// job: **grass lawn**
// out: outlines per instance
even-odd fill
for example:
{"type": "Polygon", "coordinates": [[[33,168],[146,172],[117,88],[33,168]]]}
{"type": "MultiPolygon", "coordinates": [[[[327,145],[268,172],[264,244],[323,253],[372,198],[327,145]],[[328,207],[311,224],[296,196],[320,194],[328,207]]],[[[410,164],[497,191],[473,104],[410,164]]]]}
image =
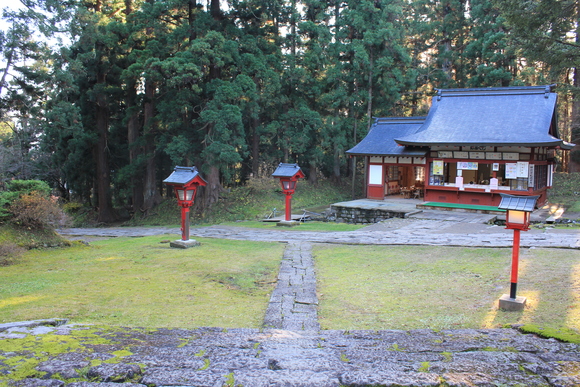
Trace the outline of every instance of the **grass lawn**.
{"type": "Polygon", "coordinates": [[[580,251],[559,249],[521,249],[518,294],[528,298],[524,312],[504,312],[497,309],[498,300],[501,295],[509,292],[511,249],[398,246],[345,246],[315,245],[314,250],[320,299],[319,319],[323,329],[402,329],[489,328],[513,324],[527,324],[553,329],[570,328],[580,332],[580,251]]]}
{"type": "Polygon", "coordinates": [[[28,251],[13,265],[0,268],[0,323],[53,317],[68,318],[73,322],[146,327],[177,327],[190,328],[200,326],[239,327],[260,327],[283,253],[284,245],[275,243],[235,241],[197,238],[203,245],[185,250],[170,248],[168,243],[159,243],[164,239],[179,239],[174,235],[137,238],[116,238],[94,242],[89,247],[79,244],[69,248],[28,251]]]}

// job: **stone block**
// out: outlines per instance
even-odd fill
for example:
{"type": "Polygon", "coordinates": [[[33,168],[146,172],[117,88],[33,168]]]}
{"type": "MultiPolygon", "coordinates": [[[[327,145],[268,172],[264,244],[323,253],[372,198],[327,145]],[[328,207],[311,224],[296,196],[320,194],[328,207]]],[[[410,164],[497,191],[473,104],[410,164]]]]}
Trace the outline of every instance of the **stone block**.
{"type": "Polygon", "coordinates": [[[197,241],[193,239],[188,239],[190,240],[177,240],[170,242],[170,247],[186,249],[192,247],[200,246],[200,242],[197,241]]]}
{"type": "Polygon", "coordinates": [[[292,227],[300,225],[300,222],[298,221],[291,220],[289,221],[283,220],[276,223],[276,226],[285,227],[292,227]]]}
{"type": "Polygon", "coordinates": [[[510,311],[521,311],[525,308],[526,298],[524,297],[518,296],[514,299],[507,294],[505,294],[500,297],[499,302],[499,308],[503,310],[510,311]]]}

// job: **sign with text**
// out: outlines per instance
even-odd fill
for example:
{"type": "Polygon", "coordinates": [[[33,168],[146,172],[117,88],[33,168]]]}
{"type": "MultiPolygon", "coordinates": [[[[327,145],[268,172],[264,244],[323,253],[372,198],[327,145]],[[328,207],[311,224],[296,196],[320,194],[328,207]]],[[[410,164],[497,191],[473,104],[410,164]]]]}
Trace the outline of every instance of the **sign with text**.
{"type": "Polygon", "coordinates": [[[500,152],[487,152],[486,155],[486,159],[491,160],[501,160],[502,158],[502,153],[500,152]]]}
{"type": "Polygon", "coordinates": [[[466,170],[477,170],[478,168],[478,162],[457,162],[457,169],[466,170]]]}
{"type": "Polygon", "coordinates": [[[515,176],[521,178],[523,177],[528,178],[528,173],[529,175],[528,169],[529,163],[527,162],[518,162],[516,163],[517,167],[517,176],[515,176]]]}
{"type": "Polygon", "coordinates": [[[535,166],[534,164],[530,164],[528,170],[529,170],[528,179],[528,187],[535,188],[535,166]]]}
{"type": "Polygon", "coordinates": [[[469,158],[472,159],[485,159],[485,152],[469,152],[469,158]]]}
{"type": "Polygon", "coordinates": [[[444,173],[444,164],[443,160],[434,160],[433,163],[433,175],[443,175],[444,173]]]}
{"type": "Polygon", "coordinates": [[[519,160],[519,153],[503,153],[502,156],[503,156],[503,160],[519,160]]]}
{"type": "Polygon", "coordinates": [[[506,163],[505,166],[505,178],[508,179],[516,179],[517,177],[517,164],[515,163],[506,163]]]}

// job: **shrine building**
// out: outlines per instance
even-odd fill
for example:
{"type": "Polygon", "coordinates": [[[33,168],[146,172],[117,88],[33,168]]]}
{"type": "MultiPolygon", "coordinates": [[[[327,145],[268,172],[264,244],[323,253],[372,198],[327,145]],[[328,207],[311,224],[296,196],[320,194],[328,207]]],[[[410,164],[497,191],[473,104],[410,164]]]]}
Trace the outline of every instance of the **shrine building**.
{"type": "Polygon", "coordinates": [[[450,89],[438,90],[427,117],[395,118],[376,118],[367,136],[346,154],[365,157],[367,198],[381,200],[390,195],[403,195],[407,197],[422,197],[426,201],[475,205],[498,206],[501,200],[500,193],[519,195],[539,195],[538,205],[543,205],[547,200],[547,190],[551,185],[556,150],[570,150],[574,145],[559,139],[556,119],[557,96],[554,90],[555,85],[541,86],[494,88],[450,89]]]}

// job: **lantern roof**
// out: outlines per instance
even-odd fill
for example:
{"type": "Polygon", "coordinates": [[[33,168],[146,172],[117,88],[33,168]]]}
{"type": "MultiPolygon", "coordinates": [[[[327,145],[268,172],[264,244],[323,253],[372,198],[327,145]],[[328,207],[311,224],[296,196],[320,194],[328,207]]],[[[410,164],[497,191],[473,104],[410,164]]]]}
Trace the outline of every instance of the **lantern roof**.
{"type": "Polygon", "coordinates": [[[539,196],[519,196],[504,194],[500,194],[502,198],[500,203],[498,207],[500,209],[522,211],[527,212],[531,212],[534,210],[536,202],[539,196]]]}
{"type": "Polygon", "coordinates": [[[272,177],[304,178],[305,176],[298,165],[299,164],[280,163],[279,165],[272,175],[272,177]]]}
{"type": "Polygon", "coordinates": [[[198,171],[196,167],[191,167],[175,166],[174,170],[170,176],[163,180],[163,183],[170,185],[187,186],[193,183],[197,183],[201,186],[205,186],[207,183],[201,176],[198,171]]]}

